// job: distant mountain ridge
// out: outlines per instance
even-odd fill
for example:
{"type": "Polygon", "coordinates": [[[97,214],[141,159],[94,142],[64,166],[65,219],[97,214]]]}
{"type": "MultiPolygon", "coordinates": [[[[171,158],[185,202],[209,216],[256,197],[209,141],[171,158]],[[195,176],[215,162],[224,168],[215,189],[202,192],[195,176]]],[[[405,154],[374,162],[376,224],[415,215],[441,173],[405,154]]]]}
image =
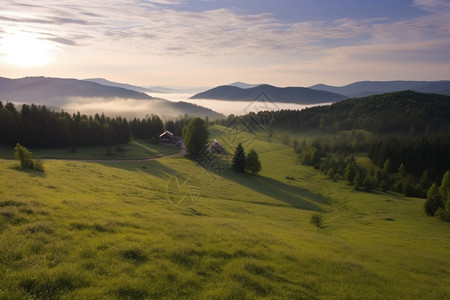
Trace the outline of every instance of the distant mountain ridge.
{"type": "Polygon", "coordinates": [[[218,100],[241,101],[270,101],[286,103],[307,104],[316,104],[343,101],[349,97],[332,92],[315,90],[310,88],[298,87],[286,87],[282,88],[270,85],[264,84],[255,87],[247,88],[242,88],[235,86],[227,85],[223,86],[219,86],[201,93],[194,95],[189,99],[209,99],[218,100]]]}
{"type": "Polygon", "coordinates": [[[425,93],[433,93],[446,95],[450,95],[450,81],[402,81],[362,81],[353,83],[343,86],[333,86],[321,84],[310,86],[311,89],[326,91],[345,95],[351,98],[356,97],[361,97],[384,93],[387,93],[399,91],[408,90],[425,93]]]}
{"type": "Polygon", "coordinates": [[[144,93],[147,93],[156,92],[151,89],[139,86],[132,85],[123,83],[113,82],[103,78],[90,78],[88,79],[83,79],[83,81],[95,82],[96,83],[107,86],[118,87],[126,89],[144,93]]]}
{"type": "MultiPolygon", "coordinates": [[[[12,102],[44,105],[55,108],[63,108],[70,104],[81,105],[92,102],[100,102],[105,104],[103,109],[107,110],[109,104],[119,99],[125,101],[136,100],[147,105],[143,107],[148,107],[148,111],[143,111],[142,113],[152,114],[152,113],[169,116],[177,116],[187,113],[193,116],[199,116],[203,117],[207,116],[212,119],[224,117],[224,115],[207,108],[186,102],[174,102],[164,99],[152,97],[144,93],[122,87],[105,85],[94,82],[84,80],[40,77],[28,77],[17,79],[12,79],[0,77],[0,101],[4,102],[12,102]]],[[[122,84],[125,86],[133,87],[134,86],[122,84]]]]}
{"type": "Polygon", "coordinates": [[[258,86],[263,84],[250,84],[238,81],[239,82],[235,82],[228,85],[238,87],[244,89],[245,89],[257,87],[258,86]]]}
{"type": "Polygon", "coordinates": [[[74,79],[68,79],[41,77],[28,77],[17,79],[11,79],[0,77],[0,99],[4,101],[16,101],[28,103],[47,104],[57,105],[66,103],[71,97],[92,98],[121,98],[126,99],[149,100],[154,98],[146,94],[135,91],[117,87],[105,86],[97,83],[74,79]]]}

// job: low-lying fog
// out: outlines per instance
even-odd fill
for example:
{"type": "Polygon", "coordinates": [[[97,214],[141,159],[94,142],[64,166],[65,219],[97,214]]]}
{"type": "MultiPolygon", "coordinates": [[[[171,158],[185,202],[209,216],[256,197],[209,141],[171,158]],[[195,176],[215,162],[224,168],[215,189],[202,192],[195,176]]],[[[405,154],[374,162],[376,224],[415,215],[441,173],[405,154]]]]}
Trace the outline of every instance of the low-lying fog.
{"type": "MultiPolygon", "coordinates": [[[[274,102],[268,101],[264,102],[256,101],[228,101],[224,100],[202,99],[188,99],[193,95],[187,94],[158,94],[152,93],[151,96],[165,99],[176,102],[181,101],[187,102],[202,106],[223,114],[227,116],[231,114],[238,115],[244,115],[250,112],[267,111],[265,110],[274,111],[286,109],[299,110],[309,107],[316,106],[314,105],[302,105],[298,104],[274,102]]],[[[323,103],[319,105],[328,105],[332,103],[323,103]]]]}
{"type": "MultiPolygon", "coordinates": [[[[103,113],[110,116],[122,116],[131,119],[136,117],[143,118],[154,113],[164,119],[176,117],[186,114],[198,114],[203,117],[207,115],[212,119],[214,112],[200,109],[190,105],[184,105],[176,102],[185,102],[204,107],[227,116],[231,114],[238,115],[244,115],[250,112],[256,112],[269,110],[274,111],[284,109],[301,109],[315,105],[304,105],[274,102],[268,101],[264,102],[258,101],[233,101],[197,99],[189,99],[190,94],[174,94],[152,93],[151,96],[160,99],[138,100],[134,99],[82,98],[71,98],[66,100],[64,104],[58,105],[58,108],[71,113],[79,112],[83,114],[92,115],[96,113],[103,113]],[[161,100],[165,99],[170,101],[161,100]]],[[[326,105],[331,103],[324,103],[320,105],[326,105]]]]}

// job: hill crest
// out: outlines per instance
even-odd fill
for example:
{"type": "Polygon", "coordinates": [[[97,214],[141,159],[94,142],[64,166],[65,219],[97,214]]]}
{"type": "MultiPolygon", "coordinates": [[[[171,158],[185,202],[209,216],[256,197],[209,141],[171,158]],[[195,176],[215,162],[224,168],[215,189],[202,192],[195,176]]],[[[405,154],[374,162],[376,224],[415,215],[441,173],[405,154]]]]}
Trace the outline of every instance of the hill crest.
{"type": "Polygon", "coordinates": [[[278,87],[266,84],[262,84],[255,87],[245,89],[235,86],[227,85],[219,86],[201,93],[195,95],[189,98],[192,99],[206,99],[217,100],[240,101],[269,101],[286,103],[305,104],[316,104],[342,101],[348,98],[346,96],[326,91],[320,91],[302,87],[278,87]]]}

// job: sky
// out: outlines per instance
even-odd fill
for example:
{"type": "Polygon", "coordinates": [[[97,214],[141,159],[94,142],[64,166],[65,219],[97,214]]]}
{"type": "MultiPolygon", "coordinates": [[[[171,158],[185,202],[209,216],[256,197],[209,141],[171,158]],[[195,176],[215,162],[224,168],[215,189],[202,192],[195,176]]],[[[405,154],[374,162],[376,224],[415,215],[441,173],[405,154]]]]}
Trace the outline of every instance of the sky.
{"type": "Polygon", "coordinates": [[[281,86],[308,86],[320,83],[339,86],[362,80],[450,80],[450,0],[279,0],[275,1],[253,0],[73,0],[2,0],[0,11],[0,76],[11,78],[30,76],[40,76],[70,78],[104,78],[113,81],[143,86],[210,87],[240,81],[251,83],[265,83],[281,86]]]}

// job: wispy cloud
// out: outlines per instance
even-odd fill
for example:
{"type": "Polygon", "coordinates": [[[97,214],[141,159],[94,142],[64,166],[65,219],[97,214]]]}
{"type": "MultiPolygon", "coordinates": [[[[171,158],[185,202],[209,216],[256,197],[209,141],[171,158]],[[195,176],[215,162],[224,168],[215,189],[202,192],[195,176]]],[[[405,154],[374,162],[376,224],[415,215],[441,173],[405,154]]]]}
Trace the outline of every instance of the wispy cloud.
{"type": "MultiPolygon", "coordinates": [[[[383,45],[384,57],[396,57],[399,52],[416,53],[416,60],[428,59],[427,51],[432,49],[422,46],[435,44],[447,47],[446,40],[450,38],[450,2],[446,0],[415,0],[410,4],[427,12],[424,16],[416,17],[401,21],[387,19],[339,19],[332,21],[308,21],[287,23],[277,19],[271,13],[257,13],[249,14],[242,10],[225,8],[196,12],[179,10],[179,5],[188,2],[184,0],[109,0],[94,1],[90,0],[64,1],[50,0],[40,0],[38,5],[32,0],[7,0],[2,2],[0,13],[0,29],[5,33],[12,33],[18,30],[33,32],[40,38],[53,42],[63,49],[78,48],[97,52],[107,50],[117,54],[141,56],[143,61],[149,56],[178,56],[193,55],[201,57],[233,57],[237,56],[260,57],[284,56],[288,59],[302,61],[311,55],[313,63],[319,58],[324,61],[335,58],[334,53],[342,52],[341,57],[346,57],[350,54],[370,60],[372,57],[363,55],[370,49],[380,51],[379,45],[383,45]]],[[[383,59],[382,55],[377,55],[377,59],[383,59]]]]}

